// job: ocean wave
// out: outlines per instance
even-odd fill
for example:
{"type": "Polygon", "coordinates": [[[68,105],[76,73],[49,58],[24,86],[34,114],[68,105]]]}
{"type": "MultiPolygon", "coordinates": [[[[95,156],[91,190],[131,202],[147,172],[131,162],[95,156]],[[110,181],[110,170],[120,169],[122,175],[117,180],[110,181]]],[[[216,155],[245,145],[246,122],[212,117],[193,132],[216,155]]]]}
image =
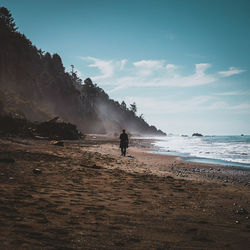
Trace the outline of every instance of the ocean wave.
{"type": "Polygon", "coordinates": [[[154,144],[156,146],[163,152],[173,153],[182,156],[186,156],[219,160],[230,162],[242,163],[246,164],[250,164],[250,136],[217,136],[195,137],[169,136],[157,140],[154,144]]]}

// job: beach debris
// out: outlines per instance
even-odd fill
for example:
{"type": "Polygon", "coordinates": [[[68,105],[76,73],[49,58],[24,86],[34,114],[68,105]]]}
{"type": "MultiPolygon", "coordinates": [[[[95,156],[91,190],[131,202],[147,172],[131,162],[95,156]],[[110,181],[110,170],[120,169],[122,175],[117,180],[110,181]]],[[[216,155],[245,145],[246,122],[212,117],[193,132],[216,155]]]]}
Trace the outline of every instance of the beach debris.
{"type": "Polygon", "coordinates": [[[63,147],[64,146],[64,142],[62,141],[51,141],[50,144],[56,146],[62,146],[63,147]]]}
{"type": "Polygon", "coordinates": [[[134,156],[129,155],[126,157],[132,158],[136,158],[134,156]]]}
{"type": "Polygon", "coordinates": [[[56,122],[59,118],[58,116],[54,118],[47,121],[47,123],[52,123],[56,122]]]}
{"type": "Polygon", "coordinates": [[[36,174],[41,174],[42,172],[40,169],[36,168],[37,169],[33,169],[33,173],[36,174]]]}
{"type": "Polygon", "coordinates": [[[9,180],[14,180],[14,178],[13,177],[9,177],[9,180]]]}
{"type": "Polygon", "coordinates": [[[241,223],[237,220],[236,219],[235,224],[238,224],[241,223]]]}
{"type": "Polygon", "coordinates": [[[33,122],[29,121],[24,117],[14,117],[11,115],[0,115],[0,135],[17,135],[23,137],[28,137],[38,139],[42,139],[65,140],[77,140],[85,137],[83,134],[77,130],[77,128],[74,124],[63,122],[58,122],[59,117],[56,117],[48,121],[44,122],[33,122]]]}
{"type": "Polygon", "coordinates": [[[35,139],[40,140],[48,140],[50,138],[46,137],[38,136],[34,136],[35,139]]]}
{"type": "Polygon", "coordinates": [[[0,162],[9,163],[13,163],[16,161],[12,158],[2,158],[1,157],[0,162]]]}

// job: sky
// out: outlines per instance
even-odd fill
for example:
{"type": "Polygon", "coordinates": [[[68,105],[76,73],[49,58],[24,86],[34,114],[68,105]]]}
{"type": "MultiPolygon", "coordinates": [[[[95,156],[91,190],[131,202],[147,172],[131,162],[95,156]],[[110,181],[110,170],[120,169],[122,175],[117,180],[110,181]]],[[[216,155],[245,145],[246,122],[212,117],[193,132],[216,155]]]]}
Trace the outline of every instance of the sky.
{"type": "Polygon", "coordinates": [[[138,115],[143,114],[146,121],[167,133],[180,134],[190,134],[197,132],[208,135],[227,135],[250,134],[250,4],[250,0],[21,0],[0,0],[0,6],[5,6],[10,10],[21,33],[25,34],[39,49],[60,55],[68,72],[72,63],[83,80],[88,77],[107,92],[111,98],[120,102],[124,100],[128,106],[135,101],[138,109],[138,115]]]}

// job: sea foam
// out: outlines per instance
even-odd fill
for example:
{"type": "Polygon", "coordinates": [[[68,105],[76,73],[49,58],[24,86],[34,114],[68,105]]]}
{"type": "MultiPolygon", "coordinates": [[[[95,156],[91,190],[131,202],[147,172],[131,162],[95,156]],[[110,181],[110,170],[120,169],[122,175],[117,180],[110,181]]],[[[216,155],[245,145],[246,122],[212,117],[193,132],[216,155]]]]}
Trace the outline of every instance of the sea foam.
{"type": "Polygon", "coordinates": [[[179,155],[180,156],[194,158],[202,158],[204,163],[204,159],[211,159],[225,162],[225,166],[227,162],[232,165],[232,163],[238,163],[245,164],[250,166],[250,136],[208,136],[200,137],[192,136],[194,137],[180,136],[168,136],[166,137],[156,138],[154,145],[159,148],[159,152],[169,154],[179,155]]]}

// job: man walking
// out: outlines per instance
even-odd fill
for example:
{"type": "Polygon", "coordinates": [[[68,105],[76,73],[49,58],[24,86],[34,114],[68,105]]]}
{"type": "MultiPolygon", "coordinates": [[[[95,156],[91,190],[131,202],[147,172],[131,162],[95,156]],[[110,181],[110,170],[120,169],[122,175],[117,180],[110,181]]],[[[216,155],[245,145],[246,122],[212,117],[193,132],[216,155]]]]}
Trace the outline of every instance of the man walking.
{"type": "Polygon", "coordinates": [[[128,138],[128,136],[126,132],[125,133],[125,129],[123,129],[123,133],[121,134],[120,135],[120,144],[121,152],[122,156],[126,156],[126,150],[128,147],[128,141],[129,143],[128,138]]]}

